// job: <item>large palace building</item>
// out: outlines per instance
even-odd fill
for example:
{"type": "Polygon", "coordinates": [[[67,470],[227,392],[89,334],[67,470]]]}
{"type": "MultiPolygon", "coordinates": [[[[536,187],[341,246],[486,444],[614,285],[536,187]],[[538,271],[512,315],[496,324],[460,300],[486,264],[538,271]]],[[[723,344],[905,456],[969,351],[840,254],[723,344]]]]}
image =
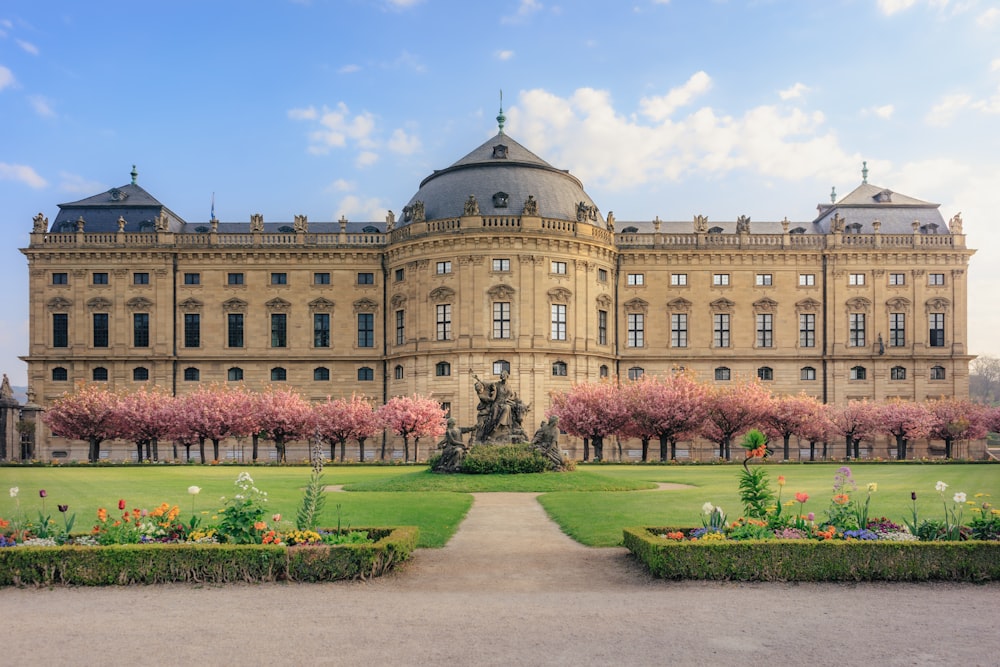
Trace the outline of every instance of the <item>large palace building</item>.
{"type": "MultiPolygon", "coordinates": [[[[297,214],[291,222],[266,222],[256,213],[246,222],[186,222],[138,185],[134,168],[131,183],[60,207],[54,222],[38,214],[26,254],[30,272],[30,347],[26,359],[31,396],[43,408],[83,379],[123,390],[152,384],[180,394],[204,382],[285,383],[313,400],[360,393],[380,400],[416,392],[437,398],[462,425],[476,422],[473,373],[485,378],[509,370],[511,386],[532,409],[524,424],[537,424],[550,404],[550,392],[601,378],[624,379],[685,367],[710,383],[757,377],[778,394],[804,391],[829,403],[895,397],[968,396],[967,267],[970,256],[957,214],[947,225],[937,206],[866,182],[806,221],[714,221],[697,214],[687,221],[621,221],[595,204],[576,177],[545,162],[503,132],[502,117],[499,133],[451,165],[426,176],[400,213],[377,222],[315,222],[297,214]]],[[[37,456],[84,457],[86,445],[41,434],[37,456]]],[[[129,443],[105,443],[113,458],[128,457],[129,443]]],[[[573,454],[582,444],[566,437],[564,447],[573,454]]]]}

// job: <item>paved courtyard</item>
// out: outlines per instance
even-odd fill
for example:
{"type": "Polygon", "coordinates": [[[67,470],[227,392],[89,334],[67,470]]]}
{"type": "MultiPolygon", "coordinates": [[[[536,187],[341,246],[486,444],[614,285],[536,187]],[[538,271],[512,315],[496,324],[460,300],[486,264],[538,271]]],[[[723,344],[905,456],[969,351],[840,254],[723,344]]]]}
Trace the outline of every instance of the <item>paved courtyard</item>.
{"type": "Polygon", "coordinates": [[[445,549],[417,551],[413,560],[388,577],[365,582],[212,586],[169,585],[114,588],[0,589],[0,652],[4,664],[75,665],[259,665],[266,664],[397,665],[957,665],[1000,665],[1000,641],[994,620],[1000,605],[1000,585],[902,584],[757,584],[663,581],[652,578],[621,548],[592,549],[571,541],[547,517],[533,494],[479,493],[467,518],[445,549]]]}

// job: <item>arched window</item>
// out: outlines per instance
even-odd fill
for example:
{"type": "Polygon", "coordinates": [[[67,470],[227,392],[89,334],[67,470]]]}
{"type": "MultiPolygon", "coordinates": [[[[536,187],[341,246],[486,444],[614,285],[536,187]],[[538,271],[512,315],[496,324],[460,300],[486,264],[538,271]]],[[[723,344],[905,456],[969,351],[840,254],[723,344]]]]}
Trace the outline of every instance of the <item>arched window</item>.
{"type": "Polygon", "coordinates": [[[137,367],[133,369],[133,381],[139,382],[148,381],[149,377],[149,370],[144,367],[137,367]]]}
{"type": "Polygon", "coordinates": [[[227,381],[242,381],[244,378],[244,372],[242,368],[238,367],[230,367],[227,372],[227,381]]]}
{"type": "Polygon", "coordinates": [[[552,376],[568,376],[568,367],[566,363],[562,361],[557,361],[552,364],[552,376]]]}
{"type": "Polygon", "coordinates": [[[861,366],[855,366],[850,369],[849,379],[854,380],[865,380],[867,376],[867,372],[865,367],[861,366]]]}
{"type": "Polygon", "coordinates": [[[608,378],[609,376],[609,367],[606,365],[601,365],[599,371],[599,376],[602,378],[608,378]]]}
{"type": "Polygon", "coordinates": [[[499,375],[505,371],[509,373],[511,368],[509,361],[503,360],[497,360],[493,362],[493,375],[499,375]]]}
{"type": "Polygon", "coordinates": [[[98,367],[93,369],[92,373],[92,377],[93,381],[108,381],[108,370],[104,367],[98,367]]]}
{"type": "Polygon", "coordinates": [[[66,368],[62,367],[57,367],[52,370],[52,381],[68,381],[68,372],[66,368]]]}
{"type": "Polygon", "coordinates": [[[717,381],[729,381],[731,378],[731,370],[727,367],[717,367],[714,372],[714,379],[717,381]]]}
{"type": "Polygon", "coordinates": [[[273,367],[270,372],[270,377],[271,381],[286,381],[287,377],[287,372],[285,368],[279,367],[273,367]]]}
{"type": "Polygon", "coordinates": [[[401,365],[396,365],[394,369],[394,377],[396,380],[400,380],[404,379],[404,367],[401,365]]]}
{"type": "Polygon", "coordinates": [[[183,381],[200,381],[200,372],[198,368],[193,367],[189,367],[184,369],[183,374],[183,381]]]}
{"type": "Polygon", "coordinates": [[[930,369],[930,380],[942,380],[946,379],[946,372],[943,366],[938,365],[934,366],[930,369]]]}
{"type": "Polygon", "coordinates": [[[316,367],[313,372],[313,381],[330,381],[330,370],[325,367],[316,367]]]}
{"type": "Polygon", "coordinates": [[[363,367],[358,369],[357,374],[357,379],[360,381],[374,381],[374,373],[372,368],[368,367],[363,367]]]}
{"type": "Polygon", "coordinates": [[[800,369],[800,380],[810,381],[811,380],[816,380],[816,368],[808,366],[800,369]]]}
{"type": "Polygon", "coordinates": [[[890,380],[906,380],[907,375],[906,368],[901,366],[895,366],[890,369],[890,380]]]}
{"type": "Polygon", "coordinates": [[[773,368],[764,366],[766,367],[759,367],[757,370],[757,376],[759,380],[764,381],[773,381],[773,368]]]}
{"type": "Polygon", "coordinates": [[[443,361],[436,363],[435,370],[435,375],[438,377],[445,377],[451,375],[451,368],[450,363],[443,361]]]}

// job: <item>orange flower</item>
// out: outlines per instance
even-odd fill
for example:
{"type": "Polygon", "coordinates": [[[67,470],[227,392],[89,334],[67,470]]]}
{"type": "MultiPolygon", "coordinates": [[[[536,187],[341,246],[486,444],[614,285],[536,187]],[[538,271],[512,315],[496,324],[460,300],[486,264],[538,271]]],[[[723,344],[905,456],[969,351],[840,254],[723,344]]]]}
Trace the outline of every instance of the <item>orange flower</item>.
{"type": "Polygon", "coordinates": [[[259,530],[262,531],[266,529],[267,528],[266,523],[262,521],[258,521],[253,526],[255,530],[259,530]]]}
{"type": "Polygon", "coordinates": [[[104,508],[99,508],[97,513],[99,521],[106,522],[108,517],[107,510],[104,508]]]}
{"type": "Polygon", "coordinates": [[[684,536],[683,532],[679,531],[674,531],[666,533],[666,538],[670,539],[679,540],[683,540],[684,536]]]}
{"type": "Polygon", "coordinates": [[[785,478],[782,474],[777,477],[777,482],[779,486],[784,486],[785,484],[785,478]]]}
{"type": "Polygon", "coordinates": [[[833,502],[839,505],[845,505],[851,500],[847,494],[838,494],[832,497],[833,502]]]}

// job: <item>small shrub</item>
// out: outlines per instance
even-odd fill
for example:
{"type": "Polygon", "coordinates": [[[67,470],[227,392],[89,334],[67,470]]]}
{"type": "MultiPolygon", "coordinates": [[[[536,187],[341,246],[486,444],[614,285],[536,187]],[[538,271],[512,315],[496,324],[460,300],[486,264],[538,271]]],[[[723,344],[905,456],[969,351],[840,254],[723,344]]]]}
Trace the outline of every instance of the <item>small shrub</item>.
{"type": "Polygon", "coordinates": [[[528,444],[517,444],[515,445],[478,445],[471,448],[463,460],[461,469],[463,473],[474,474],[516,474],[545,472],[547,465],[547,459],[538,451],[528,444]]]}

